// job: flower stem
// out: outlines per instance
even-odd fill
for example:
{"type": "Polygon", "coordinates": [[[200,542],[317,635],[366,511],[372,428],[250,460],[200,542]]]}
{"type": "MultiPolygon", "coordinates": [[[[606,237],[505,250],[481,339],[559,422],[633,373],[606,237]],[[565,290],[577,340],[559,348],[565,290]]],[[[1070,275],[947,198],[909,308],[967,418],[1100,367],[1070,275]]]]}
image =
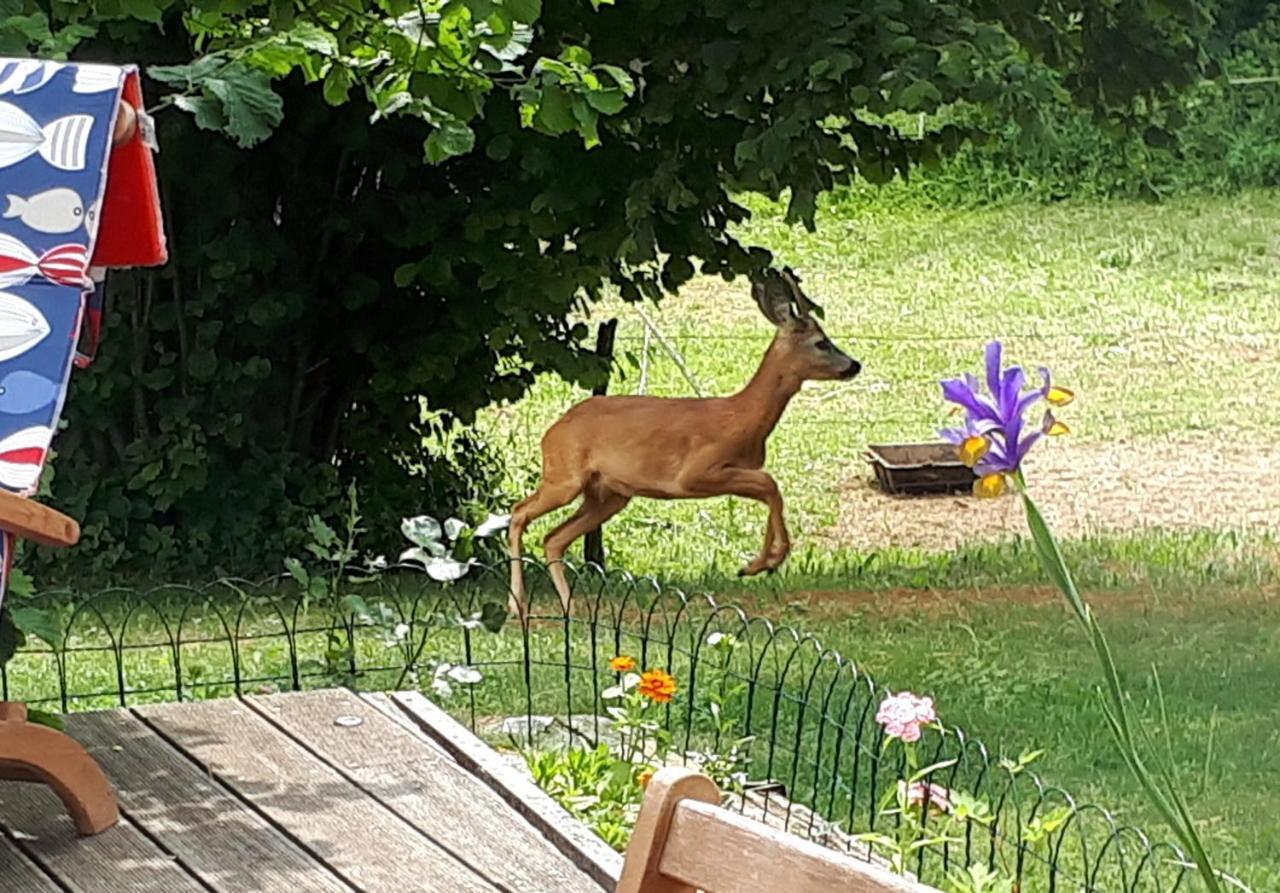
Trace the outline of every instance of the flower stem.
{"type": "Polygon", "coordinates": [[[1158,766],[1154,771],[1149,768],[1134,737],[1128,711],[1128,697],[1124,692],[1109,644],[1089,605],[1080,594],[1057,541],[1027,490],[1025,479],[1020,469],[1014,477],[1023,502],[1032,538],[1042,563],[1054,583],[1062,593],[1089,639],[1100,664],[1106,686],[1101,692],[1103,711],[1121,756],[1153,805],[1193,859],[1210,893],[1221,893],[1220,876],[1211,863],[1175,778],[1172,765],[1158,766]]]}

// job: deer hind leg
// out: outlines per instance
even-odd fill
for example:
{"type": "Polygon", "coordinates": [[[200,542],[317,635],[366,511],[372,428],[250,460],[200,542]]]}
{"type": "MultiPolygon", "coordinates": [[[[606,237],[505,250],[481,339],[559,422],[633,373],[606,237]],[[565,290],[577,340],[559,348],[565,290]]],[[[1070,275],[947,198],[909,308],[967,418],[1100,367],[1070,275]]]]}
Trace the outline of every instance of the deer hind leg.
{"type": "Polygon", "coordinates": [[[770,510],[761,552],[739,572],[739,576],[751,576],[766,571],[773,571],[783,563],[790,550],[790,538],[785,524],[783,499],[776,482],[768,473],[758,469],[720,468],[681,483],[693,494],[701,496],[734,495],[764,503],[770,510]]]}
{"type": "Polygon", "coordinates": [[[508,531],[511,572],[509,602],[509,611],[523,619],[525,613],[526,597],[524,578],[522,540],[527,526],[536,519],[569,503],[581,493],[582,487],[577,480],[567,480],[548,482],[545,478],[536,491],[513,508],[508,531]]]}
{"type": "Polygon", "coordinates": [[[566,615],[571,607],[571,591],[564,568],[563,557],[569,546],[580,537],[597,528],[624,508],[631,501],[629,497],[610,491],[588,490],[582,504],[576,512],[547,536],[544,543],[544,549],[549,571],[561,600],[566,615]]]}

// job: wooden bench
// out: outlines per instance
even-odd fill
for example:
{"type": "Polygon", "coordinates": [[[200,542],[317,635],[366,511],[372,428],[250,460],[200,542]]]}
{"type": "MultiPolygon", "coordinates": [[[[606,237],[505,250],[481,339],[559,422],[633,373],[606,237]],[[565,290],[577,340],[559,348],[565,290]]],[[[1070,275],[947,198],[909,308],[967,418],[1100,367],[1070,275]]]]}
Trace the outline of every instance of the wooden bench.
{"type": "Polygon", "coordinates": [[[659,769],[649,783],[615,893],[763,893],[778,890],[794,893],[938,893],[933,889],[721,808],[720,791],[708,777],[680,767],[659,769]]]}

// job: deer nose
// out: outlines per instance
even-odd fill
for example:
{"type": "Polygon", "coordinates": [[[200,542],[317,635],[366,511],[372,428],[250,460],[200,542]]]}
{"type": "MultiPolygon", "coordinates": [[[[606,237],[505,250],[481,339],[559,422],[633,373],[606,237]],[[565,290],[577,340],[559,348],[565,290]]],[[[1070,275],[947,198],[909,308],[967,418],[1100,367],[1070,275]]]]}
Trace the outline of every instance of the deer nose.
{"type": "Polygon", "coordinates": [[[851,379],[857,376],[861,371],[862,367],[858,360],[850,359],[850,364],[842,376],[845,379],[851,379]]]}

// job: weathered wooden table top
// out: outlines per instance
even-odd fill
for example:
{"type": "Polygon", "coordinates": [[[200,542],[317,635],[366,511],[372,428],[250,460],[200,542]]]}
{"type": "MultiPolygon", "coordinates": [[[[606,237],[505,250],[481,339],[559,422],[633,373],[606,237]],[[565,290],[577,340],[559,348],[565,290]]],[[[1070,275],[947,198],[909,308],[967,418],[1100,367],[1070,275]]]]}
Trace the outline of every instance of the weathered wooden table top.
{"type": "Polygon", "coordinates": [[[71,715],[67,729],[99,760],[120,797],[121,824],[96,837],[78,838],[57,798],[44,786],[0,781],[0,889],[6,893],[138,893],[297,893],[303,891],[390,893],[599,893],[620,870],[620,858],[571,819],[498,755],[423,698],[413,694],[361,697],[345,691],[321,691],[157,706],[71,715]]]}

